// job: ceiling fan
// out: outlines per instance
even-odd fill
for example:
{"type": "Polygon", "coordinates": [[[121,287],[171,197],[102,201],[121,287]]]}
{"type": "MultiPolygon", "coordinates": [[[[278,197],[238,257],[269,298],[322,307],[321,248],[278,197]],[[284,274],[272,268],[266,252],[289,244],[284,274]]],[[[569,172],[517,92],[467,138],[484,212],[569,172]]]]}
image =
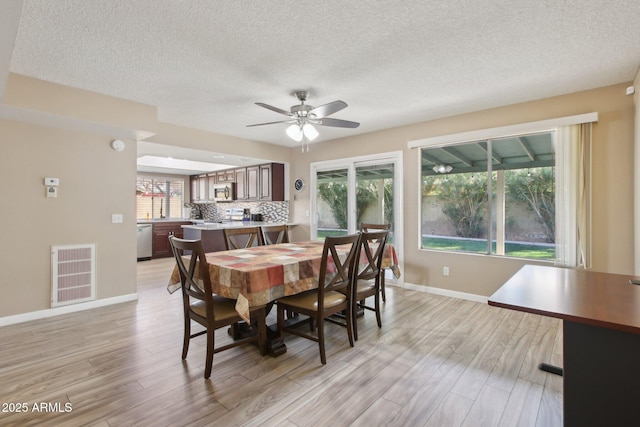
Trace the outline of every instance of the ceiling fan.
{"type": "Polygon", "coordinates": [[[292,139],[298,142],[303,142],[302,149],[304,152],[305,146],[303,139],[307,140],[306,151],[308,151],[308,142],[314,140],[319,134],[313,125],[317,125],[347,128],[357,128],[359,123],[351,121],[336,119],[326,117],[348,107],[345,102],[338,100],[316,107],[305,104],[309,96],[309,91],[297,91],[293,93],[302,104],[292,106],[289,111],[284,110],[270,105],[258,102],[257,101],[256,105],[290,117],[286,120],[255,124],[246,126],[249,127],[285,123],[292,124],[287,129],[287,135],[292,139]]]}

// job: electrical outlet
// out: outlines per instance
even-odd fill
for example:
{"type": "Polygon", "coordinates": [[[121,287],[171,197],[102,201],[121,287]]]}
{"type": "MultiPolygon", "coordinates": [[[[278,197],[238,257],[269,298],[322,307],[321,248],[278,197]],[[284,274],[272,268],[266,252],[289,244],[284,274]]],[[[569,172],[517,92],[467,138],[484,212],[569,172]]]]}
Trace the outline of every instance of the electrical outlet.
{"type": "Polygon", "coordinates": [[[443,269],[443,276],[449,276],[450,271],[448,266],[444,266],[443,269]]]}

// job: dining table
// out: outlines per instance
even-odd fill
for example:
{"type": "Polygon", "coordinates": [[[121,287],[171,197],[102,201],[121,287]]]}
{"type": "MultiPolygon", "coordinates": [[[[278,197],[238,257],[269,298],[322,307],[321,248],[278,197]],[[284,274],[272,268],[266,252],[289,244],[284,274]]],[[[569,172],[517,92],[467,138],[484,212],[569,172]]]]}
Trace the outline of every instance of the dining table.
{"type": "MultiPolygon", "coordinates": [[[[213,293],[228,298],[236,300],[236,310],[247,323],[251,322],[250,308],[271,304],[279,298],[317,289],[324,242],[320,240],[306,241],[257,246],[247,248],[205,253],[213,293]]],[[[392,244],[387,243],[383,252],[382,267],[390,269],[396,278],[401,277],[396,250],[392,244]]],[[[180,276],[176,265],[173,271],[167,289],[171,294],[180,288],[180,276]]],[[[287,350],[283,343],[271,343],[269,354],[278,355],[287,350]]],[[[347,255],[348,247],[337,248],[340,257],[347,255]]],[[[368,261],[363,251],[358,262],[364,266],[368,261]]]]}

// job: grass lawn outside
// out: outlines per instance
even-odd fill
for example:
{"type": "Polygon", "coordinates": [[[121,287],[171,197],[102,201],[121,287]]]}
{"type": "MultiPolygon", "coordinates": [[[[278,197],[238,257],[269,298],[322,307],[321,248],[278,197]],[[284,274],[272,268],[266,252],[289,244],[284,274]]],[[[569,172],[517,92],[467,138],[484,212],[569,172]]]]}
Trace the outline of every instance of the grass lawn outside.
{"type": "MultiPolygon", "coordinates": [[[[486,241],[481,239],[471,239],[423,236],[422,241],[422,248],[429,249],[478,253],[486,253],[486,241]]],[[[544,244],[524,242],[505,242],[505,256],[541,260],[554,260],[556,256],[555,251],[555,246],[552,244],[544,244]]],[[[328,236],[338,236],[348,234],[347,230],[327,229],[319,229],[317,232],[319,241],[328,236]]],[[[492,253],[495,253],[496,243],[492,242],[492,253]]]]}
{"type": "MultiPolygon", "coordinates": [[[[476,253],[486,253],[487,245],[485,240],[477,239],[469,239],[423,236],[422,241],[422,247],[426,249],[432,249],[454,251],[460,251],[476,253]]],[[[555,260],[555,246],[552,244],[540,244],[524,242],[507,242],[505,245],[505,255],[512,257],[545,260],[555,260]]],[[[496,244],[492,241],[492,253],[495,253],[496,244]]]]}

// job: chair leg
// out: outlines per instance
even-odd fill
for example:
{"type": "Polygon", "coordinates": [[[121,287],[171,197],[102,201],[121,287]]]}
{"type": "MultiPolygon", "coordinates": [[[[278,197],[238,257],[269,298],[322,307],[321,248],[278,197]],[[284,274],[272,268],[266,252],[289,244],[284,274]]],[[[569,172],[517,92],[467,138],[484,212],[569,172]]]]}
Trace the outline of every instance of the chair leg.
{"type": "Polygon", "coordinates": [[[207,343],[206,360],[204,378],[209,379],[211,375],[214,352],[215,330],[211,327],[207,327],[207,343]]]}
{"type": "Polygon", "coordinates": [[[358,340],[357,323],[357,316],[358,302],[354,301],[353,305],[352,303],[351,314],[350,312],[352,326],[354,339],[356,341],[358,340]]]}
{"type": "Polygon", "coordinates": [[[190,332],[190,327],[191,321],[187,315],[185,315],[184,334],[183,342],[182,359],[186,359],[189,347],[191,333],[190,332]]]}
{"type": "Polygon", "coordinates": [[[325,342],[324,339],[324,319],[319,318],[317,323],[319,348],[320,351],[321,363],[326,366],[325,342]]]}
{"type": "Polygon", "coordinates": [[[375,310],[377,323],[379,328],[381,328],[381,322],[380,303],[380,292],[376,292],[375,297],[375,310]]]}
{"type": "Polygon", "coordinates": [[[380,285],[382,296],[382,301],[386,303],[385,281],[385,271],[383,268],[380,273],[380,285]]]}
{"type": "Polygon", "coordinates": [[[353,322],[354,317],[353,315],[352,304],[347,305],[350,308],[345,311],[345,313],[346,327],[349,339],[350,345],[352,347],[354,347],[354,333],[353,328],[354,320],[353,322]]]}

